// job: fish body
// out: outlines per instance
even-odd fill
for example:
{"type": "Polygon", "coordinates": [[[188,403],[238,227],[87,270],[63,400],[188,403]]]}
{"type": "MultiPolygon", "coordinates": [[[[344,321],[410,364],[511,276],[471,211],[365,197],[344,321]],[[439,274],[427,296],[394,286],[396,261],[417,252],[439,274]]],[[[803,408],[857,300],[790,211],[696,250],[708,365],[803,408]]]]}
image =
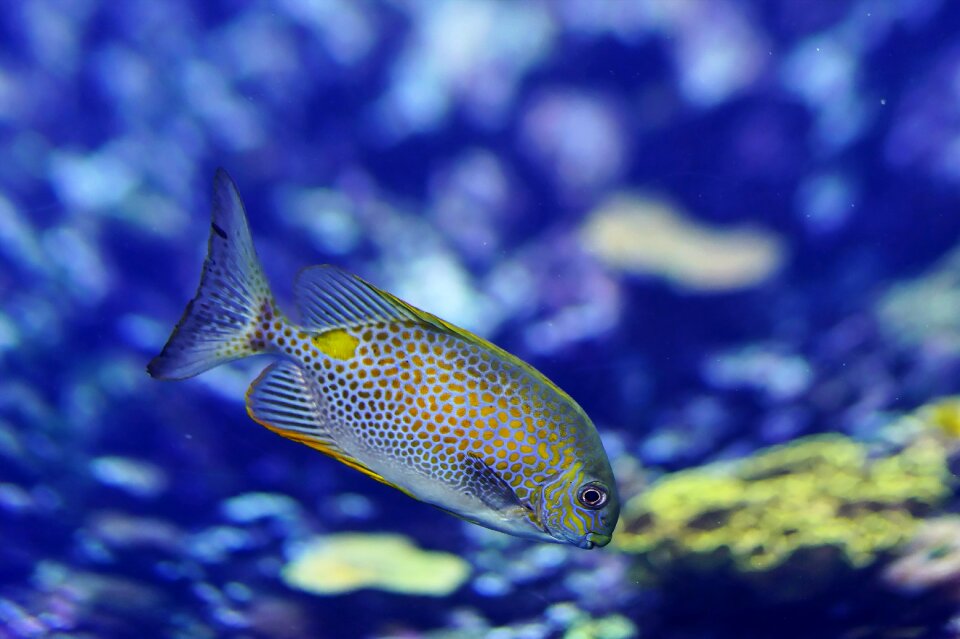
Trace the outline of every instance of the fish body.
{"type": "Polygon", "coordinates": [[[154,377],[182,379],[239,357],[263,353],[279,356],[251,385],[246,398],[248,413],[255,421],[283,436],[315,448],[380,481],[474,523],[522,537],[592,547],[608,544],[619,513],[619,501],[610,465],[594,425],[574,401],[534,368],[485,340],[417,308],[351,274],[331,266],[310,267],[301,272],[294,288],[301,319],[294,325],[278,309],[256,258],[239,195],[230,177],[221,169],[214,180],[214,203],[208,254],[197,293],[163,350],[147,367],[154,377]]]}

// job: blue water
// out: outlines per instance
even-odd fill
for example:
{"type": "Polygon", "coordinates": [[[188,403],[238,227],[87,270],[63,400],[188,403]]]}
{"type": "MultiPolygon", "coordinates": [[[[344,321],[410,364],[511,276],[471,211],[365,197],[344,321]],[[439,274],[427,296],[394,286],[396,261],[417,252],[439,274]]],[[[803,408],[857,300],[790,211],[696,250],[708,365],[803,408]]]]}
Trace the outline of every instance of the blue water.
{"type": "MultiPolygon", "coordinates": [[[[307,264],[334,263],[437,315],[490,339],[537,367],[580,403],[602,433],[627,499],[661,475],[828,431],[873,440],[892,417],[960,390],[960,259],[943,266],[960,241],[960,6],[945,0],[666,1],[322,0],[251,1],[33,0],[6,6],[0,20],[0,637],[562,637],[952,636],[960,625],[960,571],[950,587],[907,592],[880,586],[885,558],[855,573],[825,599],[813,593],[782,608],[763,601],[732,609],[719,579],[713,597],[688,607],[684,587],[638,581],[630,552],[542,546],[474,528],[258,427],[244,414],[243,390],[269,360],[250,359],[178,384],[154,381],[144,372],[195,290],[209,225],[210,182],[218,165],[230,171],[243,195],[259,254],[283,308],[290,309],[292,279],[307,264]],[[446,595],[431,597],[366,588],[333,595],[310,594],[283,581],[282,571],[308,539],[348,533],[398,533],[422,549],[450,553],[465,561],[470,573],[446,595]],[[880,311],[897,289],[933,272],[941,279],[897,314],[880,311]],[[620,206],[619,228],[595,241],[604,214],[620,206]],[[260,514],[237,514],[230,504],[267,504],[260,514]]],[[[931,517],[957,510],[951,497],[931,517]]]]}

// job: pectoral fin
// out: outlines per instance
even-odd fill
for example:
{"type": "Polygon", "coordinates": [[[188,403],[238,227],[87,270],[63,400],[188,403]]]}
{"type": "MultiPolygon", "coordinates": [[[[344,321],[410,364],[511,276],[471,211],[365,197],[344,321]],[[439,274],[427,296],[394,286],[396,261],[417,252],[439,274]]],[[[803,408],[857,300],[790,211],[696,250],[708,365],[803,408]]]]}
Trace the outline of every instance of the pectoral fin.
{"type": "Polygon", "coordinates": [[[479,455],[468,453],[466,459],[468,463],[467,478],[467,485],[469,490],[489,507],[496,511],[512,511],[516,509],[527,509],[527,505],[521,500],[510,486],[494,469],[487,465],[479,455]]]}

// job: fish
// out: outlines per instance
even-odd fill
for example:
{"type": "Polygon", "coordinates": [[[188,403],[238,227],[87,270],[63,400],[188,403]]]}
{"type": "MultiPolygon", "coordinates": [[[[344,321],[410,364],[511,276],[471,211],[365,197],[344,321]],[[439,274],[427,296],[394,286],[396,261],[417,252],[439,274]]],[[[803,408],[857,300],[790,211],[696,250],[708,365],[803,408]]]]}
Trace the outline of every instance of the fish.
{"type": "Polygon", "coordinates": [[[570,544],[587,550],[609,544],[621,509],[615,479],[596,427],[573,399],[533,367],[490,342],[406,302],[351,273],[331,265],[309,266],[298,274],[293,291],[299,318],[294,322],[279,310],[252,242],[245,209],[235,183],[224,169],[215,173],[208,249],[198,289],[159,355],[146,368],[153,378],[176,380],[192,377],[219,365],[248,356],[268,354],[276,357],[250,385],[245,397],[248,416],[274,433],[308,446],[414,498],[473,523],[525,539],[570,544]]]}

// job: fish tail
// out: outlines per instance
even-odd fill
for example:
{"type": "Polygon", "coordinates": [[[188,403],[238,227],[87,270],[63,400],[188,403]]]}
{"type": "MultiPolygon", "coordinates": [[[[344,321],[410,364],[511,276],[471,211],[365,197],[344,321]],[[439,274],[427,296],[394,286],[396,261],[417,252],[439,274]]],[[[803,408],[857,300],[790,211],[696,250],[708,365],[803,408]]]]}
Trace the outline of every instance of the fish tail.
{"type": "Polygon", "coordinates": [[[199,287],[160,354],[148,364],[147,371],[152,377],[164,379],[181,379],[193,376],[226,362],[266,351],[272,347],[262,332],[263,327],[282,320],[254,249],[241,199],[234,183],[225,170],[218,169],[214,178],[211,228],[206,259],[203,265],[199,287]]]}

